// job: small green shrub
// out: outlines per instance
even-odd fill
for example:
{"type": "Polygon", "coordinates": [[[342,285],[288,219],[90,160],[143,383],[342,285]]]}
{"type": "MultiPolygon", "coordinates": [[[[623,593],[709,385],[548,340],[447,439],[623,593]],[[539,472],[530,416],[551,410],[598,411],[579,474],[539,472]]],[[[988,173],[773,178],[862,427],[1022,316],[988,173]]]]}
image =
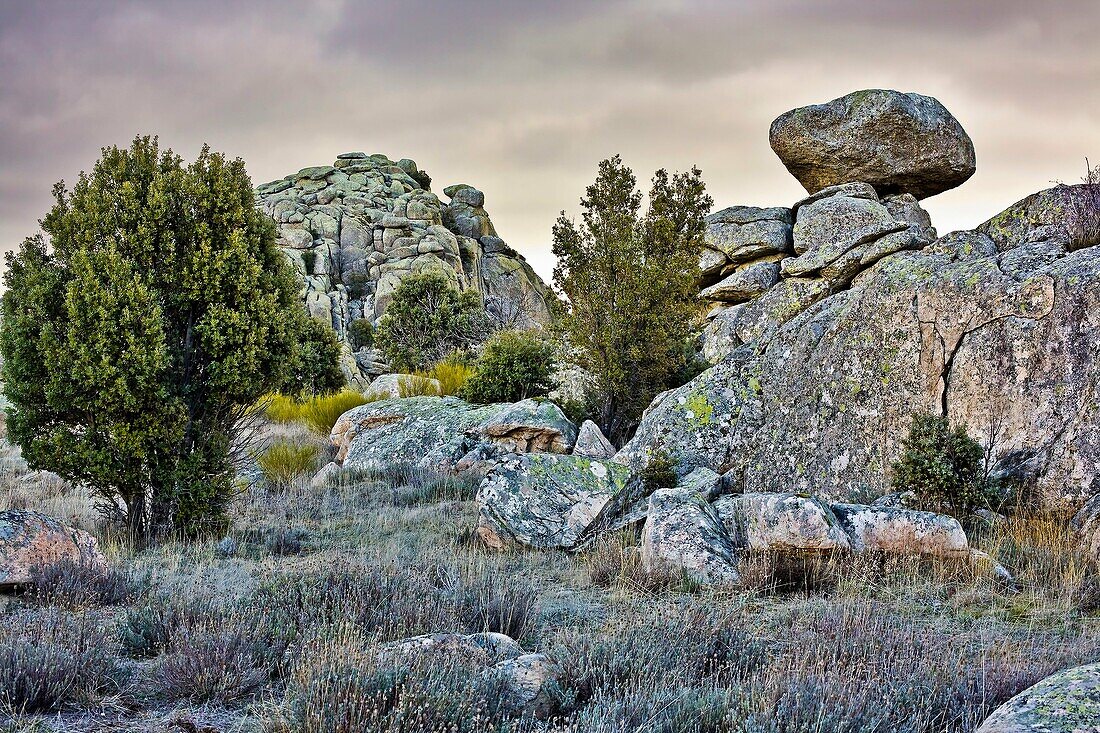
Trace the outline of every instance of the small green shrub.
{"type": "Polygon", "coordinates": [[[273,486],[287,487],[300,477],[314,473],[317,469],[320,452],[319,446],[314,443],[297,443],[289,441],[280,441],[272,444],[257,458],[257,462],[266,481],[273,486]]]}
{"type": "Polygon", "coordinates": [[[662,451],[657,451],[651,455],[648,462],[639,475],[644,487],[646,496],[659,489],[675,487],[678,483],[677,464],[669,453],[662,451]]]}
{"type": "Polygon", "coordinates": [[[351,322],[348,327],[348,336],[353,350],[358,350],[364,348],[370,348],[374,343],[374,327],[369,318],[360,318],[351,322]]]}
{"type": "Polygon", "coordinates": [[[303,402],[300,411],[301,421],[318,434],[327,437],[341,415],[355,407],[374,401],[379,398],[366,396],[356,391],[350,390],[345,390],[334,394],[313,396],[303,402]]]}
{"type": "Polygon", "coordinates": [[[969,516],[973,510],[988,505],[993,498],[993,490],[982,466],[984,454],[982,446],[968,436],[963,426],[951,428],[946,417],[928,414],[916,414],[913,418],[909,434],[902,444],[902,455],[894,465],[893,487],[896,492],[913,492],[919,507],[963,517],[969,516]]]}
{"type": "Polygon", "coordinates": [[[317,250],[309,249],[303,251],[301,253],[305,274],[310,276],[315,274],[315,269],[317,257],[317,250]]]}
{"type": "Polygon", "coordinates": [[[546,395],[551,387],[550,375],[553,368],[553,347],[538,334],[530,331],[502,331],[491,337],[484,345],[475,365],[474,373],[467,381],[462,391],[462,396],[469,401],[478,403],[513,402],[532,397],[546,395]]]}
{"type": "Polygon", "coordinates": [[[300,404],[292,397],[278,393],[266,395],[257,403],[263,406],[265,416],[273,422],[284,424],[299,421],[301,414],[300,404]]]}
{"type": "Polygon", "coordinates": [[[438,385],[430,378],[421,374],[410,374],[401,376],[398,381],[398,388],[400,397],[441,396],[441,391],[438,385]]]}
{"type": "Polygon", "coordinates": [[[475,372],[473,368],[455,358],[452,358],[439,363],[424,375],[438,381],[440,385],[440,394],[444,396],[459,395],[468,381],[472,378],[475,372]]]}

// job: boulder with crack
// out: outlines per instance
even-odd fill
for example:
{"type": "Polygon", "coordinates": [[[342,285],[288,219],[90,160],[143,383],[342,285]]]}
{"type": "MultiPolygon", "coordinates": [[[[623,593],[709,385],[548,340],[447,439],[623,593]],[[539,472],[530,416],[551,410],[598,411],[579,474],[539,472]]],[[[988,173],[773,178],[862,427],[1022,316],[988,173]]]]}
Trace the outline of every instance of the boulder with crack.
{"type": "Polygon", "coordinates": [[[95,538],[86,532],[66,526],[54,519],[38,512],[19,510],[0,511],[0,586],[20,585],[32,582],[38,570],[62,563],[105,568],[106,563],[95,538]]]}

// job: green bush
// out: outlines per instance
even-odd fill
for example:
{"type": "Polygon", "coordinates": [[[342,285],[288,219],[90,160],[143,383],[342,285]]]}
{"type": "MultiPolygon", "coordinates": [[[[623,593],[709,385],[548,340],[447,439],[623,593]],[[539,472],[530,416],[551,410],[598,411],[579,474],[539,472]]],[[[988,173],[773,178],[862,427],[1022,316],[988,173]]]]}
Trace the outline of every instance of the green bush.
{"type": "Polygon", "coordinates": [[[894,464],[893,488],[899,492],[913,492],[920,508],[944,512],[962,517],[968,516],[973,510],[988,505],[992,499],[993,491],[983,469],[984,452],[982,446],[968,436],[963,426],[951,427],[946,417],[927,414],[916,414],[913,419],[909,434],[903,443],[902,457],[894,464]]]}
{"type": "Polygon", "coordinates": [[[395,370],[409,372],[427,369],[454,353],[470,349],[483,341],[489,331],[489,322],[478,293],[470,290],[460,292],[443,273],[433,271],[407,277],[396,289],[375,332],[375,343],[395,370]]]}
{"type": "Polygon", "coordinates": [[[647,495],[659,489],[675,487],[679,480],[676,469],[677,465],[675,461],[667,452],[660,451],[653,454],[639,475],[647,495]]]}
{"type": "Polygon", "coordinates": [[[256,460],[266,481],[275,486],[286,487],[302,476],[314,473],[317,469],[318,460],[320,453],[319,447],[314,443],[301,444],[288,441],[281,441],[271,444],[256,460]]]}
{"type": "Polygon", "coordinates": [[[375,337],[373,323],[367,318],[360,318],[351,322],[348,327],[348,335],[353,350],[357,350],[373,346],[375,337]]]}
{"type": "Polygon", "coordinates": [[[257,403],[263,406],[266,418],[277,423],[302,423],[318,434],[327,437],[340,416],[353,408],[382,398],[375,396],[367,396],[353,390],[347,389],[331,394],[317,395],[300,400],[281,394],[267,395],[257,403]]]}
{"type": "Polygon", "coordinates": [[[315,274],[315,270],[317,255],[317,251],[311,249],[302,251],[302,259],[305,272],[306,275],[311,275],[315,274]]]}
{"type": "Polygon", "coordinates": [[[422,374],[401,375],[398,380],[398,389],[400,397],[437,396],[441,396],[441,390],[432,379],[422,374]]]}
{"type": "Polygon", "coordinates": [[[474,374],[474,369],[470,366],[455,358],[451,358],[438,364],[423,375],[438,381],[440,385],[440,394],[444,396],[461,394],[465,385],[474,374]]]}
{"type": "Polygon", "coordinates": [[[553,366],[553,347],[538,334],[530,331],[502,331],[491,337],[485,344],[475,364],[474,372],[463,387],[462,396],[469,401],[478,403],[513,402],[531,397],[546,395],[551,385],[550,377],[553,366]]]}

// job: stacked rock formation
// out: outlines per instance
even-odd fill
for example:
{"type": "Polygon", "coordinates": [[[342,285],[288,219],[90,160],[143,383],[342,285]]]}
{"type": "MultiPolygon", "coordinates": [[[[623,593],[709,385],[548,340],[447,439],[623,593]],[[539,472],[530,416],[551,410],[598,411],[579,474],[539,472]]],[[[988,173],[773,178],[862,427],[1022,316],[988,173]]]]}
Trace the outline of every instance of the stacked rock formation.
{"type": "Polygon", "coordinates": [[[379,320],[400,282],[410,274],[431,271],[443,272],[458,288],[479,290],[489,314],[504,325],[528,327],[546,323],[553,295],[523,257],[499,237],[484,207],[484,193],[463,183],[445,188],[446,204],[430,191],[430,178],[410,159],[392,161],[384,155],[353,152],[339,155],[332,166],[309,167],[257,188],[258,206],[277,223],[279,244],[302,275],[304,300],[311,316],[330,324],[345,347],[344,370],[354,385],[365,386],[370,377],[387,371],[376,352],[366,348],[355,349],[349,336],[349,325],[357,319],[379,320]]]}
{"type": "Polygon", "coordinates": [[[1075,504],[1100,491],[1097,475],[1100,464],[1100,252],[1093,225],[1100,220],[1094,188],[1062,185],[1028,197],[974,230],[938,237],[918,199],[957,186],[973,172],[973,148],[960,124],[934,99],[888,91],[868,91],[782,115],[772,126],[772,147],[811,194],[788,209],[733,207],[712,215],[702,265],[710,311],[701,350],[716,365],[690,383],[654,399],[633,439],[614,460],[639,465],[656,451],[668,451],[686,472],[697,466],[736,473],[744,491],[788,490],[843,499],[889,492],[891,463],[897,458],[914,412],[938,412],[988,444],[995,474],[1032,488],[1053,503],[1075,504]]]}

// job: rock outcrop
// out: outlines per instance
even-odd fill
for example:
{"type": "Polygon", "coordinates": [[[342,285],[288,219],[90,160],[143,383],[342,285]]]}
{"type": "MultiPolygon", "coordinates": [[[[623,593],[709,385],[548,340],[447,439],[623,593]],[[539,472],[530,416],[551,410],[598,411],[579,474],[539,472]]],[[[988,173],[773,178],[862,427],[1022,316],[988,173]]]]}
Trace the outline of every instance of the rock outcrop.
{"type": "Polygon", "coordinates": [[[294,263],[303,280],[303,300],[312,317],[331,324],[344,346],[343,368],[354,385],[363,386],[384,367],[377,353],[365,347],[355,351],[347,333],[350,323],[361,318],[377,322],[400,282],[410,274],[436,270],[445,274],[458,289],[478,289],[491,316],[504,325],[535,326],[547,322],[553,295],[523,257],[499,237],[484,207],[484,194],[465,183],[445,188],[446,204],[430,191],[430,178],[410,159],[394,161],[381,154],[344,153],[332,165],[307,168],[257,188],[258,206],[278,224],[278,243],[294,263]]]}
{"type": "Polygon", "coordinates": [[[1048,677],[1014,697],[1000,707],[977,729],[976,733],[1091,733],[1100,730],[1100,664],[1092,664],[1063,671],[1048,677]]]}
{"type": "Polygon", "coordinates": [[[773,150],[791,173],[811,194],[830,186],[856,181],[868,182],[882,195],[908,193],[919,199],[929,197],[962,184],[975,173],[975,153],[972,141],[957,120],[935,98],[889,90],[866,90],[852,93],[826,103],[794,109],[778,117],[771,125],[770,140],[773,150]]]}
{"type": "Polygon", "coordinates": [[[31,583],[38,569],[65,562],[80,565],[105,568],[106,564],[96,539],[86,532],[69,527],[48,516],[33,511],[10,510],[0,512],[0,587],[31,583]]]}
{"type": "Polygon", "coordinates": [[[568,452],[576,438],[576,428],[551,401],[532,399],[513,404],[474,405],[454,397],[429,397],[388,399],[367,403],[343,414],[334,425],[330,438],[337,451],[336,460],[345,469],[375,469],[397,464],[431,470],[452,471],[474,469],[488,459],[502,454],[531,451],[568,452]]]}

